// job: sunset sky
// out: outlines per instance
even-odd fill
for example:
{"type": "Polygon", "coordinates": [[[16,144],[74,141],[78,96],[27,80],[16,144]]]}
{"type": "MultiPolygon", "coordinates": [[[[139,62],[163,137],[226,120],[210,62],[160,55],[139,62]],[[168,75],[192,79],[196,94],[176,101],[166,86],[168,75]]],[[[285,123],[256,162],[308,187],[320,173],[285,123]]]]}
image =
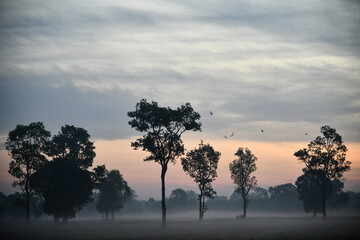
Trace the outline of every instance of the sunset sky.
{"type": "MultiPolygon", "coordinates": [[[[214,189],[221,195],[229,196],[234,189],[228,168],[238,147],[247,147],[258,157],[256,176],[260,186],[265,187],[286,183],[294,183],[303,166],[293,157],[294,152],[304,147],[320,133],[320,126],[329,125],[336,129],[349,149],[347,159],[352,161],[352,170],[346,174],[345,189],[360,191],[360,40],[360,0],[332,0],[284,1],[262,0],[245,1],[239,0],[186,0],[142,1],[92,0],[84,1],[4,0],[0,2],[0,169],[0,191],[7,194],[15,191],[11,186],[12,177],[7,173],[10,160],[3,145],[8,133],[20,124],[42,121],[47,129],[56,134],[64,124],[70,124],[87,129],[96,147],[94,166],[105,164],[108,169],[118,169],[141,199],[160,198],[160,165],[141,161],[147,153],[131,149],[130,144],[140,134],[129,127],[127,114],[142,98],[158,102],[160,106],[176,108],[188,102],[201,114],[202,132],[185,133],[183,138],[187,151],[199,145],[201,139],[222,153],[214,189]],[[226,141],[223,136],[229,136],[234,131],[234,136],[226,141]]],[[[167,176],[167,195],[177,187],[196,190],[196,184],[183,172],[179,160],[176,165],[170,166],[167,176]]]]}

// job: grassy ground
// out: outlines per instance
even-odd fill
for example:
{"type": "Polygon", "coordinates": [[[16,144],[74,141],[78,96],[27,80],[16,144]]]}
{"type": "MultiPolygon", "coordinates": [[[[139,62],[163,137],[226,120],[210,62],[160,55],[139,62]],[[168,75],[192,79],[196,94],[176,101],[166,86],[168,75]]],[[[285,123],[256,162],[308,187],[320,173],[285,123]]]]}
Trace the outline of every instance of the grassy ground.
{"type": "Polygon", "coordinates": [[[333,239],[360,239],[360,217],[330,217],[326,220],[309,218],[258,218],[238,219],[206,220],[202,223],[193,220],[169,220],[166,230],[161,228],[161,222],[158,220],[140,220],[132,219],[112,221],[88,220],[90,221],[71,221],[66,225],[55,225],[50,221],[45,221],[32,223],[30,227],[26,227],[24,223],[10,222],[0,222],[0,239],[111,239],[184,239],[188,240],[193,239],[269,239],[324,239],[328,240],[333,239]]]}

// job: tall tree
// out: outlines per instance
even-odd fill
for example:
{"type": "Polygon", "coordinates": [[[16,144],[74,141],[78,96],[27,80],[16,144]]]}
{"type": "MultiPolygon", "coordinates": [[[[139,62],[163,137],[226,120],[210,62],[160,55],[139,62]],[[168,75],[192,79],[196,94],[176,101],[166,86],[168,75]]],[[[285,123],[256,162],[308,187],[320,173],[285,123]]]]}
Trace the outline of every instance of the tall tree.
{"type": "Polygon", "coordinates": [[[106,172],[106,176],[103,180],[100,185],[99,192],[99,198],[97,203],[96,208],[100,213],[105,213],[107,220],[110,212],[113,220],[114,220],[114,213],[119,210],[123,207],[125,202],[130,196],[132,192],[130,188],[125,180],[118,170],[112,170],[106,172]]]}
{"type": "Polygon", "coordinates": [[[251,152],[248,148],[239,148],[235,154],[238,158],[228,165],[231,173],[231,177],[234,182],[237,186],[236,191],[240,193],[242,197],[243,201],[243,217],[246,217],[246,212],[248,205],[248,195],[251,189],[253,189],[256,187],[257,183],[256,177],[251,175],[257,168],[255,162],[257,159],[251,152]]]}
{"type": "Polygon", "coordinates": [[[26,218],[27,224],[29,224],[30,218],[30,198],[34,193],[34,189],[31,188],[29,182],[30,176],[38,170],[47,160],[44,153],[45,148],[52,133],[46,130],[42,122],[35,122],[28,125],[17,125],[14,130],[10,131],[7,139],[5,143],[6,149],[10,157],[14,159],[9,163],[9,173],[18,179],[12,183],[14,187],[19,186],[26,199],[26,218]]]}
{"type": "Polygon", "coordinates": [[[217,176],[217,172],[216,172],[221,153],[213,149],[213,147],[208,144],[203,144],[202,141],[199,145],[199,148],[189,151],[186,155],[186,157],[181,159],[182,166],[184,171],[191,177],[192,177],[197,184],[200,192],[198,195],[199,205],[199,221],[202,221],[204,214],[207,209],[205,202],[206,198],[212,198],[216,193],[212,187],[212,183],[217,176]]]}
{"type": "Polygon", "coordinates": [[[343,143],[342,137],[337,133],[335,129],[328,126],[324,126],[320,128],[323,136],[319,136],[314,140],[309,143],[307,148],[301,149],[294,153],[298,160],[306,165],[303,169],[303,173],[310,172],[313,179],[319,186],[321,190],[322,202],[321,201],[322,207],[323,218],[327,217],[326,208],[326,200],[329,195],[327,192],[328,186],[332,180],[342,180],[344,173],[350,170],[351,162],[346,160],[347,147],[343,143]]]}
{"type": "Polygon", "coordinates": [[[44,198],[44,212],[54,216],[54,221],[58,222],[59,218],[62,218],[64,223],[67,223],[68,219],[74,217],[76,211],[81,209],[84,204],[91,200],[92,189],[94,188],[94,183],[92,179],[92,174],[87,169],[92,165],[93,159],[96,155],[94,151],[95,148],[90,140],[90,136],[85,129],[68,125],[64,125],[58,134],[53,137],[49,145],[47,152],[49,156],[53,157],[53,161],[49,162],[45,165],[36,173],[31,177],[31,184],[44,198]]]}
{"type": "Polygon", "coordinates": [[[180,136],[186,131],[197,131],[201,130],[201,123],[197,121],[200,119],[200,114],[194,111],[189,102],[174,110],[169,107],[159,107],[157,102],[148,103],[145,98],[138,102],[135,111],[128,112],[128,116],[133,119],[129,123],[130,126],[140,132],[145,133],[144,136],[131,143],[131,146],[136,150],[142,147],[142,150],[150,152],[150,155],[143,160],[146,161],[154,161],[161,165],[161,185],[162,207],[162,226],[166,227],[166,214],[165,191],[165,178],[169,162],[176,163],[177,158],[184,154],[184,146],[180,136]]]}

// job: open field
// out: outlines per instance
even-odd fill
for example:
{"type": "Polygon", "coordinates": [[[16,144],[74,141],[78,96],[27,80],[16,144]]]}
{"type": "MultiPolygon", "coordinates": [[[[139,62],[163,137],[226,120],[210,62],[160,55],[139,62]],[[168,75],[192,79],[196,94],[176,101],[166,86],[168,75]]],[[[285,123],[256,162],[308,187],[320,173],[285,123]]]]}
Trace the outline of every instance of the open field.
{"type": "Polygon", "coordinates": [[[1,222],[0,238],[3,239],[188,239],[288,239],[360,239],[360,217],[330,217],[326,220],[309,218],[262,218],[205,220],[203,223],[199,223],[195,220],[169,220],[168,225],[166,229],[161,229],[161,220],[141,220],[131,219],[112,221],[91,220],[85,221],[71,221],[66,225],[55,225],[50,221],[45,221],[34,223],[29,227],[26,227],[24,223],[8,222],[1,222]]]}

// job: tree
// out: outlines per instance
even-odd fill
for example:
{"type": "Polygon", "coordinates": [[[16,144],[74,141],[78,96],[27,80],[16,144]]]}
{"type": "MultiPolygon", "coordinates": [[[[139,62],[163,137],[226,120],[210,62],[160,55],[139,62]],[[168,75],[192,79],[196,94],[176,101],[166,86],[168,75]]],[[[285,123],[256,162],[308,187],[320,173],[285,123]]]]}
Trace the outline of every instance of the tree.
{"type": "Polygon", "coordinates": [[[114,213],[119,210],[124,206],[124,202],[129,198],[131,194],[131,190],[127,183],[122,176],[118,170],[113,170],[106,172],[106,176],[100,185],[99,190],[100,194],[96,208],[100,213],[105,213],[106,217],[106,221],[110,212],[113,220],[114,220],[114,213]]]}
{"type": "MultiPolygon", "coordinates": [[[[317,213],[322,213],[323,210],[322,205],[322,192],[320,186],[315,182],[314,178],[311,174],[311,172],[306,172],[298,178],[295,184],[297,188],[299,195],[299,199],[302,200],[305,212],[312,212],[314,217],[316,217],[317,213]]],[[[344,185],[341,181],[337,180],[333,180],[330,184],[327,185],[326,195],[326,199],[330,199],[330,206],[335,207],[339,205],[345,205],[350,200],[348,194],[343,192],[342,189],[344,185]]]]}
{"type": "Polygon", "coordinates": [[[296,197],[296,193],[297,189],[296,188],[293,184],[289,183],[285,183],[287,184],[276,185],[278,186],[270,187],[269,190],[270,198],[273,199],[277,199],[281,201],[287,201],[295,197],[296,197]]]}
{"type": "Polygon", "coordinates": [[[186,191],[180,188],[177,188],[172,191],[169,197],[168,202],[169,207],[175,207],[180,209],[184,209],[187,205],[188,207],[188,197],[186,191]]]}
{"type": "Polygon", "coordinates": [[[250,192],[249,197],[251,199],[264,199],[268,198],[268,193],[267,189],[265,189],[260,187],[256,187],[253,189],[254,190],[250,192]]]}
{"type": "Polygon", "coordinates": [[[248,195],[251,189],[253,189],[256,187],[257,183],[256,177],[251,175],[257,168],[255,162],[257,159],[251,152],[248,148],[239,148],[234,155],[239,157],[229,164],[229,168],[231,173],[231,177],[235,184],[237,185],[236,190],[241,194],[243,201],[243,217],[246,217],[246,210],[248,206],[248,195]]]}
{"type": "MultiPolygon", "coordinates": [[[[322,198],[321,189],[319,185],[314,181],[314,177],[312,175],[311,177],[311,172],[305,172],[304,174],[297,178],[297,180],[295,183],[299,195],[299,199],[303,202],[303,205],[305,212],[313,212],[313,217],[316,217],[316,214],[322,212],[322,198]]],[[[330,194],[330,191],[327,191],[327,194],[330,194]]]]}
{"type": "Polygon", "coordinates": [[[49,131],[46,130],[42,122],[35,122],[28,125],[17,125],[13,131],[10,131],[7,139],[5,143],[6,149],[10,157],[15,159],[9,163],[9,173],[19,180],[13,182],[14,187],[19,186],[26,199],[25,208],[26,206],[26,221],[29,225],[30,217],[30,198],[35,194],[34,189],[31,188],[29,182],[31,175],[37,171],[47,160],[44,153],[45,147],[47,144],[51,135],[49,131]]]}
{"type": "Polygon", "coordinates": [[[96,191],[100,191],[100,189],[102,182],[106,179],[108,171],[105,166],[106,165],[101,165],[94,168],[92,173],[91,174],[92,179],[94,186],[94,190],[96,191]]]}
{"type": "Polygon", "coordinates": [[[44,204],[43,209],[45,213],[54,216],[54,221],[58,222],[59,218],[62,218],[64,223],[67,223],[68,219],[75,216],[75,212],[81,209],[84,204],[91,200],[91,196],[94,185],[92,178],[92,174],[87,169],[91,166],[95,155],[93,143],[89,140],[90,136],[85,129],[67,125],[61,127],[61,132],[54,136],[51,141],[47,150],[47,154],[53,158],[53,160],[44,165],[41,169],[32,176],[30,183],[44,198],[44,204]]]}
{"type": "Polygon", "coordinates": [[[202,221],[204,214],[207,210],[207,207],[205,203],[205,198],[213,198],[216,193],[212,187],[212,183],[217,176],[217,172],[216,172],[221,153],[213,149],[213,147],[208,144],[204,144],[201,142],[198,149],[190,150],[186,155],[186,157],[181,159],[183,169],[190,177],[194,178],[194,180],[198,185],[200,192],[198,195],[199,205],[199,221],[202,221]]]}
{"type": "Polygon", "coordinates": [[[347,147],[343,144],[342,137],[337,133],[335,129],[328,126],[324,126],[320,128],[323,136],[319,136],[308,144],[308,147],[297,151],[294,154],[300,162],[305,163],[305,168],[303,168],[303,173],[310,172],[313,179],[319,186],[321,190],[321,194],[322,202],[321,200],[323,217],[326,218],[326,201],[328,196],[328,186],[331,182],[331,180],[340,180],[344,179],[343,174],[350,170],[351,162],[346,160],[347,147]]]}
{"type": "Polygon", "coordinates": [[[131,146],[136,150],[142,147],[142,150],[150,152],[150,155],[143,160],[146,161],[154,161],[161,165],[161,176],[162,210],[162,226],[166,227],[166,214],[165,191],[165,178],[169,162],[176,163],[177,158],[184,154],[184,146],[180,136],[186,131],[197,131],[201,130],[201,123],[197,121],[200,119],[200,114],[194,111],[189,102],[174,110],[169,107],[159,107],[157,102],[148,103],[146,99],[142,99],[136,106],[136,111],[128,112],[128,116],[133,119],[129,123],[130,126],[140,132],[146,133],[144,136],[131,143],[131,146]]]}

